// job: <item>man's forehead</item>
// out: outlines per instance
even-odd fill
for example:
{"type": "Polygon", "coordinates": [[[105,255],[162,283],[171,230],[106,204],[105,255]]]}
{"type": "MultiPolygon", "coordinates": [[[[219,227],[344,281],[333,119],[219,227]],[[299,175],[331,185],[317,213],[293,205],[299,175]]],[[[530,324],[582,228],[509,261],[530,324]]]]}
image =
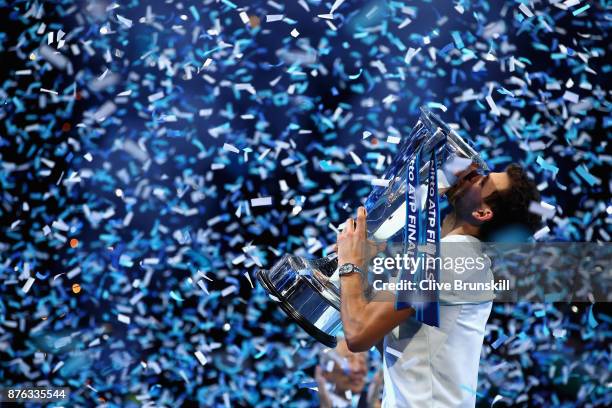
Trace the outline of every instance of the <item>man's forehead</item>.
{"type": "Polygon", "coordinates": [[[492,190],[489,192],[498,191],[503,191],[509,189],[511,185],[511,181],[509,176],[507,172],[501,172],[497,173],[490,173],[488,182],[489,186],[485,186],[492,190]]]}

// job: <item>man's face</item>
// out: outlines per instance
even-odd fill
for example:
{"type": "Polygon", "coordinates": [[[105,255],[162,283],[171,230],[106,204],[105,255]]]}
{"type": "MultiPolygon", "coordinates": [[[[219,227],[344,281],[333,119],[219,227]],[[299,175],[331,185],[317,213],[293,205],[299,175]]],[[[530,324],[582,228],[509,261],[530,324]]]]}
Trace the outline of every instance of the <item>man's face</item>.
{"type": "Polygon", "coordinates": [[[341,341],[334,351],[339,357],[345,359],[346,364],[344,368],[336,362],[332,371],[326,374],[327,379],[331,382],[335,384],[337,392],[342,393],[349,390],[354,394],[360,394],[364,388],[367,372],[367,353],[353,353],[349,351],[344,341],[341,341]]]}
{"type": "Polygon", "coordinates": [[[469,219],[474,218],[474,212],[479,210],[488,208],[484,201],[488,197],[495,191],[502,191],[510,187],[510,178],[507,172],[492,172],[485,176],[478,173],[476,169],[469,169],[469,171],[462,175],[454,186],[449,190],[447,194],[450,204],[455,208],[457,215],[464,219],[469,219]]]}

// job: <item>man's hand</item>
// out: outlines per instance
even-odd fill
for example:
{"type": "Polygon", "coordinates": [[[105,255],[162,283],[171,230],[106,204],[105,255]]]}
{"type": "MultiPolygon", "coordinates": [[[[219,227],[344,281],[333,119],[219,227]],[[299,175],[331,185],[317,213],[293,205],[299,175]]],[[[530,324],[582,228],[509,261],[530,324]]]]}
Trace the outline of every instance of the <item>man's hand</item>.
{"type": "MultiPolygon", "coordinates": [[[[365,264],[369,266],[369,261],[379,253],[386,249],[386,242],[377,242],[368,239],[366,246],[366,257],[365,264]]],[[[338,244],[336,243],[333,247],[333,252],[338,253],[338,244]]]]}
{"type": "Polygon", "coordinates": [[[323,374],[323,370],[321,366],[317,365],[315,369],[315,379],[317,383],[318,392],[319,396],[319,403],[321,408],[332,408],[332,403],[329,394],[327,390],[327,382],[323,374]]]}
{"type": "Polygon", "coordinates": [[[346,263],[351,263],[357,266],[363,270],[366,266],[367,257],[366,248],[367,244],[366,235],[366,212],[364,207],[358,208],[356,227],[354,220],[350,217],[346,222],[343,231],[339,233],[337,237],[338,255],[338,263],[340,266],[346,263]]]}

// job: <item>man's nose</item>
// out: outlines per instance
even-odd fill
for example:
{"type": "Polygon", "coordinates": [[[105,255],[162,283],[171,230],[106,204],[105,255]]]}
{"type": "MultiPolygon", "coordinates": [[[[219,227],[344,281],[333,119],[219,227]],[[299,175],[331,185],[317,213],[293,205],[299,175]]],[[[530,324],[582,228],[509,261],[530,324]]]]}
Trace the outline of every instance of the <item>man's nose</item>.
{"type": "Polygon", "coordinates": [[[473,185],[480,183],[481,181],[485,176],[480,174],[478,174],[470,180],[470,183],[473,185]]]}
{"type": "Polygon", "coordinates": [[[468,167],[454,174],[456,175],[458,180],[464,179],[466,175],[467,175],[474,170],[476,170],[478,167],[479,166],[475,163],[471,163],[468,167]]]}

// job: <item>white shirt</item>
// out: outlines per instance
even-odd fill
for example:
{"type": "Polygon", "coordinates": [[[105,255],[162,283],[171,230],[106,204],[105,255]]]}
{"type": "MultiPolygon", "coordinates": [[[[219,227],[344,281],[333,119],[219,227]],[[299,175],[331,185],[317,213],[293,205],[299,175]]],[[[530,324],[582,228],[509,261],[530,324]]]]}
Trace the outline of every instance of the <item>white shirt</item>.
{"type": "MultiPolygon", "coordinates": [[[[462,294],[440,293],[440,328],[424,325],[412,317],[384,337],[384,393],[382,406],[386,408],[402,407],[433,408],[475,407],[479,360],[487,322],[492,306],[493,293],[481,293],[469,299],[465,299],[462,294]]],[[[480,240],[463,234],[444,237],[441,242],[461,242],[462,256],[482,256],[479,252],[480,240]]],[[[489,263],[478,279],[492,277],[489,263]]],[[[442,269],[440,273],[440,281],[450,279],[449,272],[442,269]]],[[[445,245],[441,246],[441,257],[452,255],[444,255],[445,245]]]]}
{"type": "Polygon", "coordinates": [[[329,390],[328,394],[330,398],[332,405],[333,408],[347,408],[351,406],[351,400],[348,400],[335,393],[329,390]]]}

